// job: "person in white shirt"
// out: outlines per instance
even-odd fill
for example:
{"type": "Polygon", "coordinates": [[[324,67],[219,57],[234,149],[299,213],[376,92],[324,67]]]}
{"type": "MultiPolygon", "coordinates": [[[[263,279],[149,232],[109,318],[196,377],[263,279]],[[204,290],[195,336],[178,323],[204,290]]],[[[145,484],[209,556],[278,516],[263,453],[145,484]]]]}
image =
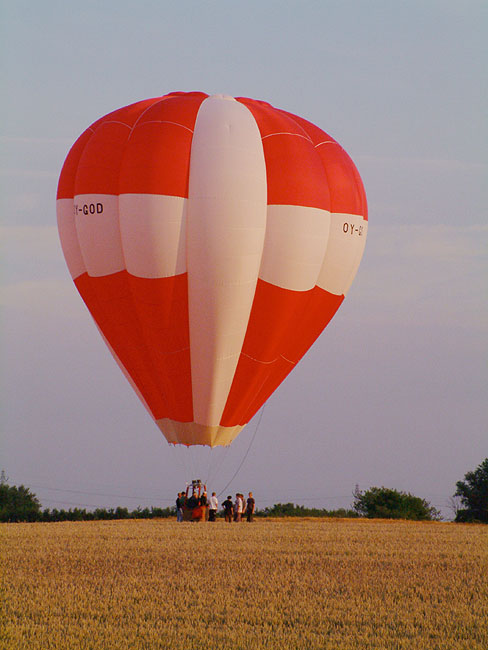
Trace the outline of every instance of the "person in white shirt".
{"type": "Polygon", "coordinates": [[[212,492],[212,494],[209,500],[209,521],[213,522],[216,521],[216,514],[218,507],[218,499],[215,492],[212,492]]]}
{"type": "Polygon", "coordinates": [[[242,515],[244,508],[244,501],[241,494],[237,492],[236,497],[236,499],[234,505],[234,521],[239,522],[242,520],[242,515]]]}

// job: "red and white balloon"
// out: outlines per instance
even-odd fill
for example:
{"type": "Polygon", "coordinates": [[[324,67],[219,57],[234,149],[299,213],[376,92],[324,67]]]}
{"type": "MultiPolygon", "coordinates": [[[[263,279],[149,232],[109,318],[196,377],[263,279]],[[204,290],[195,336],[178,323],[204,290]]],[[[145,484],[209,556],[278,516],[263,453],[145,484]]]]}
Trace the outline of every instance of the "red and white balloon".
{"type": "Polygon", "coordinates": [[[100,118],[81,135],[67,156],[60,176],[57,199],[58,224],[62,247],[73,280],[119,365],[169,442],[212,446],[229,444],[294,367],[334,316],[351,284],[360,263],[367,234],[367,203],[361,179],[351,159],[335,140],[310,122],[260,101],[199,93],[173,93],[127,106],[100,118]]]}

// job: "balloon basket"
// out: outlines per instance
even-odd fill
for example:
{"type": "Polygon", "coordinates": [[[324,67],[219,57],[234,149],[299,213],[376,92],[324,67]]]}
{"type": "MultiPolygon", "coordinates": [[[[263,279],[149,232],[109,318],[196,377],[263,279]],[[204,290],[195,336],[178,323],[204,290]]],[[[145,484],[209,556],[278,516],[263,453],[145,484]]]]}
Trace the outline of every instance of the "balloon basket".
{"type": "Polygon", "coordinates": [[[208,506],[199,506],[193,509],[185,507],[183,509],[183,521],[190,522],[195,522],[208,521],[208,506]]]}

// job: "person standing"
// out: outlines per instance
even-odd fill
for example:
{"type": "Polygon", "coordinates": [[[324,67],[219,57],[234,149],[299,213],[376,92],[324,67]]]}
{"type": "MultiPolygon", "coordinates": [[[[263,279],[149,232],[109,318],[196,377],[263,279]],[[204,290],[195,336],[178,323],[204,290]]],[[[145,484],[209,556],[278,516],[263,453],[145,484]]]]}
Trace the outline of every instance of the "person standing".
{"type": "Polygon", "coordinates": [[[239,522],[241,522],[242,518],[243,506],[243,499],[240,493],[236,493],[236,499],[234,505],[234,521],[239,522]]]}
{"type": "Polygon", "coordinates": [[[218,499],[215,492],[212,492],[212,494],[209,500],[209,521],[212,522],[216,521],[216,515],[218,507],[218,499]]]}
{"type": "Polygon", "coordinates": [[[204,491],[200,498],[200,505],[202,506],[206,506],[208,501],[207,496],[206,486],[205,485],[204,491]]]}
{"type": "Polygon", "coordinates": [[[232,523],[233,515],[233,506],[232,497],[229,495],[225,501],[223,502],[222,506],[224,510],[225,517],[225,521],[229,523],[232,523]]]}
{"type": "Polygon", "coordinates": [[[185,494],[183,492],[179,492],[176,501],[176,508],[177,522],[182,522],[183,520],[183,510],[184,498],[185,494]]]}
{"type": "Polygon", "coordinates": [[[253,493],[249,492],[247,503],[246,513],[247,515],[247,522],[251,523],[253,520],[253,518],[255,510],[255,501],[253,497],[253,493]]]}

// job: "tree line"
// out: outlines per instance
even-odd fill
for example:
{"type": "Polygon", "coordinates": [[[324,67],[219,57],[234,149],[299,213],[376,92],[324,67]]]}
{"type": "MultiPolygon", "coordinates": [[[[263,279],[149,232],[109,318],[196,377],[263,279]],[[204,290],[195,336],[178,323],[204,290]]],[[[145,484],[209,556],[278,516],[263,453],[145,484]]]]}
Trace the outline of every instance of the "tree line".
{"type": "MultiPolygon", "coordinates": [[[[440,512],[427,501],[411,494],[384,487],[372,487],[362,492],[357,486],[353,494],[354,498],[352,509],[329,510],[317,508],[310,508],[292,503],[278,504],[259,510],[254,514],[258,517],[359,517],[432,521],[440,519],[440,512]]],[[[36,495],[27,486],[10,486],[3,471],[0,480],[0,522],[45,522],[165,518],[175,516],[175,507],[162,508],[158,507],[144,508],[139,507],[131,511],[127,507],[86,509],[76,508],[67,510],[61,509],[43,509],[36,495]]],[[[464,480],[456,482],[456,491],[454,495],[455,521],[488,523],[488,457],[474,470],[466,473],[464,480]]]]}

